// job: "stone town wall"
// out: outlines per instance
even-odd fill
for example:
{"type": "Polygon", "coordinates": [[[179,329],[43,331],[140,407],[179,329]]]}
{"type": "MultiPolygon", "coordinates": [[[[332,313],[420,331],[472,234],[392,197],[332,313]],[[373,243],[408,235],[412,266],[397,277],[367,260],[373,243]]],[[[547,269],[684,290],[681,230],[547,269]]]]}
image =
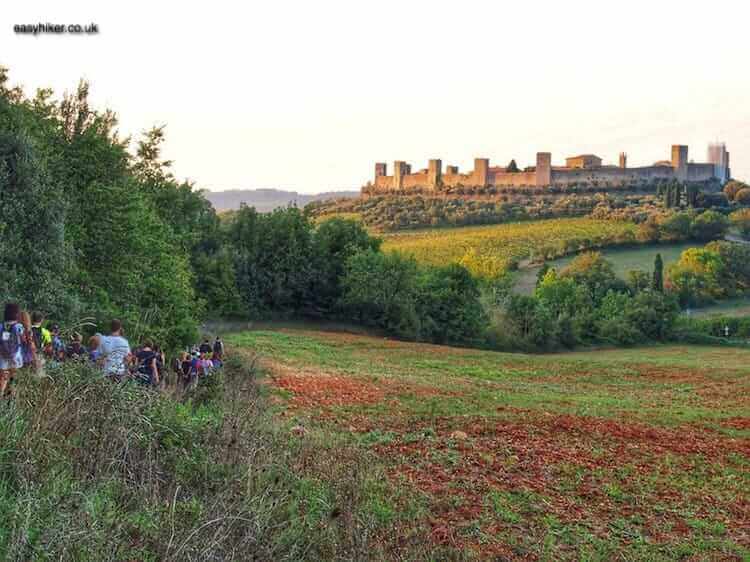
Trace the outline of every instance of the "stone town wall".
{"type": "Polygon", "coordinates": [[[673,179],[675,175],[672,166],[649,166],[648,167],[626,168],[614,167],[610,168],[584,169],[553,169],[551,181],[553,185],[565,186],[579,184],[597,184],[617,186],[621,185],[643,183],[653,181],[673,179]]]}
{"type": "MultiPolygon", "coordinates": [[[[632,168],[626,167],[625,154],[620,154],[620,166],[604,166],[585,168],[559,167],[552,166],[550,152],[539,152],[536,156],[536,166],[517,172],[507,172],[501,167],[491,167],[488,158],[475,158],[473,170],[467,173],[459,173],[456,166],[447,166],[443,174],[441,159],[430,160],[427,169],[411,174],[411,166],[402,160],[394,162],[393,175],[386,175],[387,167],[386,163],[376,163],[375,168],[375,177],[369,188],[375,191],[436,190],[461,186],[469,188],[490,187],[534,187],[582,185],[620,186],[676,179],[682,182],[705,182],[717,178],[717,165],[713,163],[692,163],[688,161],[688,147],[684,145],[673,145],[671,149],[671,160],[659,165],[632,168]]],[[[724,175],[729,174],[726,168],[724,175]]]]}

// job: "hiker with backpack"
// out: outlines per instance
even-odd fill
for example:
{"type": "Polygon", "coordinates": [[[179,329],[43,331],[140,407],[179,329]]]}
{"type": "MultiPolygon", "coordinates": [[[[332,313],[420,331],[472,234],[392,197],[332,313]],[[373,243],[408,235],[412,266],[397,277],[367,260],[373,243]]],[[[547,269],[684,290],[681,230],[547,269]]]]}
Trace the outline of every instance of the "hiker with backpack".
{"type": "Polygon", "coordinates": [[[146,385],[155,387],[159,385],[160,381],[158,363],[158,355],[154,350],[153,343],[149,340],[145,340],[140,350],[135,355],[137,362],[137,366],[135,374],[136,381],[146,385]]]}
{"type": "Polygon", "coordinates": [[[199,353],[202,355],[206,353],[211,353],[213,348],[212,347],[209,341],[209,337],[205,337],[203,342],[199,347],[199,353]]]}
{"type": "Polygon", "coordinates": [[[20,321],[20,306],[15,303],[7,303],[5,307],[3,321],[0,325],[0,396],[4,397],[12,394],[11,387],[17,370],[23,367],[22,343],[24,336],[24,329],[20,321]]]}

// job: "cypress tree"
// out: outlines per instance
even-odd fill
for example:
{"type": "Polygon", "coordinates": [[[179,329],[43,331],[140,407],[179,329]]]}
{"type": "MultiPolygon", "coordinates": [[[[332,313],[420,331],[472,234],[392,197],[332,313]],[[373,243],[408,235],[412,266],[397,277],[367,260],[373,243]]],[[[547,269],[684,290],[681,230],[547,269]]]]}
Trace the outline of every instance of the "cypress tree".
{"type": "Polygon", "coordinates": [[[655,258],[654,264],[653,281],[653,289],[659,292],[663,292],[663,263],[661,255],[657,254],[655,258]]]}

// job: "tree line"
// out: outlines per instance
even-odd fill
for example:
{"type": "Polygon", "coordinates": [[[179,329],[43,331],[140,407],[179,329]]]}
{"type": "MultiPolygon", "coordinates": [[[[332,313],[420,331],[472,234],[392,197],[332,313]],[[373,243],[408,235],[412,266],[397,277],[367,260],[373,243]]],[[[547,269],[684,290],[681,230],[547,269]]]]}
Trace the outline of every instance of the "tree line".
{"type": "Polygon", "coordinates": [[[461,267],[424,268],[409,260],[379,252],[380,242],[353,221],[333,220],[317,226],[307,214],[296,208],[281,209],[266,215],[245,207],[223,222],[193,183],[176,181],[161,153],[165,130],[159,126],[143,133],[130,153],[131,139],[119,137],[116,115],[110,110],[98,111],[89,105],[89,85],[82,81],[75,92],[57,100],[47,88],[28,98],[20,88],[10,86],[6,69],[0,69],[0,252],[0,299],[42,311],[59,322],[91,317],[97,324],[115,316],[132,330],[175,347],[195,341],[199,324],[205,317],[298,317],[347,319],[407,337],[437,341],[462,341],[474,337],[480,322],[477,282],[461,267]]]}

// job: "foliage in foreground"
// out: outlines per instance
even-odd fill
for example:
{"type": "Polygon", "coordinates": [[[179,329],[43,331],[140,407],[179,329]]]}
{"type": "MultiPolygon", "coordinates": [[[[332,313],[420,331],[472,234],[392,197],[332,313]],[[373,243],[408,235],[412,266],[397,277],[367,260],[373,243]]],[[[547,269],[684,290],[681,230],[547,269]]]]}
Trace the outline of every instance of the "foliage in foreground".
{"type": "Polygon", "coordinates": [[[239,559],[288,560],[319,560],[387,557],[379,546],[384,530],[402,526],[376,468],[341,439],[324,438],[314,433],[291,437],[288,428],[272,424],[252,371],[231,363],[224,375],[216,375],[180,401],[128,384],[113,385],[86,367],[51,370],[46,378],[21,378],[16,399],[0,406],[0,558],[11,560],[226,560],[239,559]]]}

